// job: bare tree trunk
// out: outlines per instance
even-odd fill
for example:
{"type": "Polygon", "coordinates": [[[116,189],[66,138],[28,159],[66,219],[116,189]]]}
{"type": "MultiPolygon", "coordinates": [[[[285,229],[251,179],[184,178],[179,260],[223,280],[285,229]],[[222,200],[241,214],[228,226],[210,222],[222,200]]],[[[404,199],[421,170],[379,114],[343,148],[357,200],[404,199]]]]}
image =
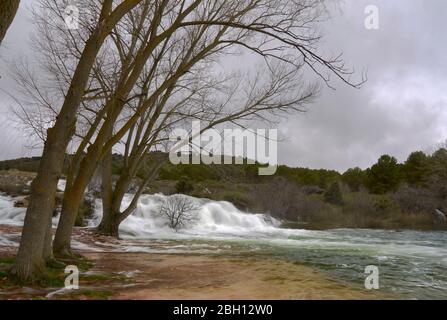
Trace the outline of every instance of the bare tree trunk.
{"type": "MultiPolygon", "coordinates": [[[[88,148],[86,157],[81,161],[79,169],[69,194],[63,198],[67,198],[63,205],[60,219],[53,244],[55,256],[63,256],[72,255],[71,250],[70,241],[72,233],[78,213],[80,205],[84,196],[85,191],[94,174],[98,167],[98,161],[102,161],[102,158],[107,154],[102,154],[103,148],[103,144],[112,136],[114,123],[117,116],[116,114],[115,117],[111,116],[111,120],[104,124],[96,139],[95,143],[88,148]]],[[[112,152],[111,150],[107,152],[112,152]]]]}
{"type": "Polygon", "coordinates": [[[97,233],[103,235],[112,237],[119,238],[119,227],[122,221],[121,220],[121,215],[122,215],[120,211],[114,210],[110,208],[105,211],[102,219],[100,224],[97,229],[97,233]]]}
{"type": "Polygon", "coordinates": [[[70,244],[71,235],[79,211],[80,205],[84,197],[85,191],[89,183],[90,179],[94,173],[97,167],[96,161],[92,161],[89,156],[82,161],[80,170],[76,180],[70,190],[70,192],[64,198],[60,220],[56,232],[55,238],[53,244],[53,250],[56,257],[59,256],[63,257],[72,255],[70,244]]]}
{"type": "Polygon", "coordinates": [[[119,223],[117,219],[120,213],[118,207],[118,212],[114,210],[113,203],[113,194],[114,196],[112,181],[112,150],[109,150],[102,160],[102,193],[103,215],[101,222],[96,231],[100,234],[108,236],[118,237],[118,229],[119,223]]]}
{"type": "MultiPolygon", "coordinates": [[[[109,24],[104,24],[102,20],[87,41],[77,66],[60,112],[53,128],[49,129],[37,175],[32,185],[29,205],[27,210],[20,244],[15,265],[12,272],[20,281],[25,281],[42,274],[45,268],[43,253],[48,219],[50,219],[53,211],[58,180],[61,174],[67,146],[75,132],[76,116],[92,68],[100,49],[111,29],[126,13],[138,4],[139,0],[129,0],[124,2],[117,8],[112,20],[109,24]]],[[[108,0],[103,3],[103,10],[101,14],[104,18],[111,10],[112,2],[108,0]]]]}
{"type": "MultiPolygon", "coordinates": [[[[15,267],[12,272],[21,280],[27,280],[33,277],[38,276],[44,271],[45,263],[43,254],[45,238],[48,227],[48,221],[51,217],[54,208],[57,185],[65,155],[66,143],[69,143],[64,138],[63,131],[60,125],[56,124],[54,128],[49,130],[47,139],[36,179],[32,183],[30,202],[26,215],[19,249],[15,267]]],[[[64,116],[63,120],[68,120],[64,116]]]]}
{"type": "Polygon", "coordinates": [[[118,233],[120,224],[136,209],[138,200],[149,182],[153,180],[160,169],[161,169],[165,161],[159,161],[148,176],[145,181],[142,182],[131,203],[125,211],[121,211],[121,204],[125,194],[134,175],[129,173],[128,168],[123,168],[124,172],[122,173],[113,190],[113,200],[111,206],[107,206],[107,210],[103,210],[103,217],[97,231],[100,234],[119,238],[119,233],[118,233]]]}
{"type": "Polygon", "coordinates": [[[125,193],[126,188],[123,185],[122,189],[121,187],[115,188],[115,191],[109,190],[113,192],[112,193],[110,198],[110,202],[107,198],[108,203],[104,206],[104,199],[103,202],[103,216],[100,224],[97,229],[97,231],[99,234],[118,238],[119,236],[118,230],[120,225],[122,221],[121,203],[125,193]]]}
{"type": "MultiPolygon", "coordinates": [[[[27,281],[37,276],[42,275],[45,269],[44,252],[44,246],[47,228],[47,223],[51,217],[54,207],[57,184],[61,173],[68,144],[75,132],[76,120],[76,115],[82,99],[92,68],[100,49],[109,33],[120,20],[126,14],[138,4],[140,0],[125,0],[112,11],[113,1],[105,0],[102,4],[100,19],[98,26],[92,33],[86,43],[73,76],[63,104],[53,128],[49,129],[37,175],[32,184],[29,204],[26,215],[20,244],[15,265],[11,272],[21,281],[27,281]]],[[[0,7],[1,13],[4,7],[0,7]]]]}
{"type": "Polygon", "coordinates": [[[4,0],[0,1],[0,44],[1,44],[5,36],[8,29],[12,23],[19,7],[20,1],[21,0],[4,0]]]}
{"type": "Polygon", "coordinates": [[[44,260],[46,263],[52,260],[53,260],[52,238],[52,220],[51,216],[49,220],[48,220],[46,232],[45,237],[44,247],[43,252],[43,256],[44,260]]]}
{"type": "Polygon", "coordinates": [[[102,181],[101,182],[101,190],[103,209],[103,214],[107,214],[111,211],[112,207],[113,196],[112,175],[112,151],[109,151],[102,161],[101,170],[102,181]]]}

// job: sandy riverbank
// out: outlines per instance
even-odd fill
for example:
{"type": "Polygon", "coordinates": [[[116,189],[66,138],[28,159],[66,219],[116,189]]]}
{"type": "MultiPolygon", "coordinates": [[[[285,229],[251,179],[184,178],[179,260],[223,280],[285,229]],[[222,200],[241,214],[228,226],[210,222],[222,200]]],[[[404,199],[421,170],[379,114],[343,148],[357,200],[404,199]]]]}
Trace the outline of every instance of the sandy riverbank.
{"type": "Polygon", "coordinates": [[[286,262],[268,259],[212,257],[207,256],[163,255],[132,253],[88,253],[87,257],[95,261],[94,271],[107,273],[119,269],[133,275],[132,286],[118,290],[111,298],[118,299],[215,299],[232,300],[245,299],[249,300],[276,299],[378,299],[377,295],[360,288],[353,288],[334,281],[322,274],[308,267],[286,262]]]}
{"type": "MultiPolygon", "coordinates": [[[[48,298],[48,293],[52,299],[146,299],[213,299],[232,300],[245,299],[249,300],[272,299],[374,299],[382,298],[377,293],[364,290],[360,283],[358,288],[335,281],[323,273],[302,265],[269,258],[249,257],[234,257],[226,255],[194,254],[164,254],[111,252],[109,245],[119,246],[121,241],[97,236],[91,231],[84,229],[76,229],[74,238],[78,242],[96,249],[99,252],[78,251],[92,262],[92,268],[80,275],[80,291],[50,295],[61,288],[56,287],[44,288],[24,288],[17,286],[5,286],[5,279],[0,279],[0,299],[37,299],[48,298]]],[[[16,245],[7,246],[3,244],[0,248],[0,263],[4,272],[8,267],[4,261],[11,263],[17,249],[16,245]]],[[[11,242],[19,242],[21,227],[0,226],[0,231],[3,235],[7,234],[11,242]]]]}

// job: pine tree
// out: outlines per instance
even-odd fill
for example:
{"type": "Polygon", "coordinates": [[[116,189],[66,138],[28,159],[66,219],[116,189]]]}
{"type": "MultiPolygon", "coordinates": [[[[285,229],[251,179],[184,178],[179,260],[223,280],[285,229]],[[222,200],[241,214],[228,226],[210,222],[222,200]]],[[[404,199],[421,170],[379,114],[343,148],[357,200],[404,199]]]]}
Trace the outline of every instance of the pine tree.
{"type": "Polygon", "coordinates": [[[338,182],[334,182],[330,187],[326,193],[324,194],[325,200],[328,203],[336,205],[343,205],[344,201],[343,202],[343,197],[338,182]]]}

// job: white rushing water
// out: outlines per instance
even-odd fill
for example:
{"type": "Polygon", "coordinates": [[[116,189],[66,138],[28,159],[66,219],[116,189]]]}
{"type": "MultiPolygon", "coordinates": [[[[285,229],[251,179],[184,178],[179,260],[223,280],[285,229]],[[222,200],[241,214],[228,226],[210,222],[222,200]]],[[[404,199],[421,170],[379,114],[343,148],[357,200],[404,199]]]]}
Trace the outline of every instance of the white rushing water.
{"type": "MultiPolygon", "coordinates": [[[[221,237],[242,236],[268,234],[279,230],[280,221],[277,220],[267,215],[247,213],[242,212],[229,202],[219,202],[185,196],[198,210],[196,220],[186,227],[178,232],[174,232],[168,225],[168,219],[159,215],[160,206],[171,197],[161,194],[154,195],[143,195],[140,200],[136,210],[133,214],[124,221],[120,227],[120,235],[125,238],[141,239],[162,238],[183,238],[187,236],[221,237]]],[[[97,202],[96,216],[88,223],[92,227],[98,225],[102,217],[101,207],[101,203],[97,202]]],[[[132,199],[132,195],[126,195],[123,201],[122,209],[126,209],[132,199]]]]}
{"type": "Polygon", "coordinates": [[[26,208],[14,208],[14,201],[10,197],[6,196],[0,194],[0,224],[5,225],[19,226],[23,225],[23,223],[25,216],[26,208]]]}

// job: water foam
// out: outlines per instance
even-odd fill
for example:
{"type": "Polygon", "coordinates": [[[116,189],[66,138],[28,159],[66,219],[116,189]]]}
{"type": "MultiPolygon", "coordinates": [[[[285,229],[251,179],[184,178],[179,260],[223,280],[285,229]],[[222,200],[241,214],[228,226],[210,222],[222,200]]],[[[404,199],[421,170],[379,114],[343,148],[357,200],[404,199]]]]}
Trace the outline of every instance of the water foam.
{"type": "MultiPolygon", "coordinates": [[[[197,209],[197,219],[192,224],[176,233],[169,228],[167,219],[159,215],[160,206],[172,197],[161,194],[154,195],[143,195],[140,199],[137,208],[134,213],[123,222],[120,227],[120,236],[127,238],[143,239],[156,237],[159,238],[181,238],[184,236],[240,236],[249,234],[264,233],[269,233],[275,230],[279,225],[279,221],[267,215],[261,214],[254,214],[242,212],[229,202],[219,202],[185,196],[197,209]]],[[[98,200],[95,212],[95,217],[89,222],[89,226],[93,227],[99,224],[102,217],[102,206],[98,200]]],[[[132,199],[132,195],[125,195],[123,202],[122,209],[125,209],[130,203],[132,199]]]]}

